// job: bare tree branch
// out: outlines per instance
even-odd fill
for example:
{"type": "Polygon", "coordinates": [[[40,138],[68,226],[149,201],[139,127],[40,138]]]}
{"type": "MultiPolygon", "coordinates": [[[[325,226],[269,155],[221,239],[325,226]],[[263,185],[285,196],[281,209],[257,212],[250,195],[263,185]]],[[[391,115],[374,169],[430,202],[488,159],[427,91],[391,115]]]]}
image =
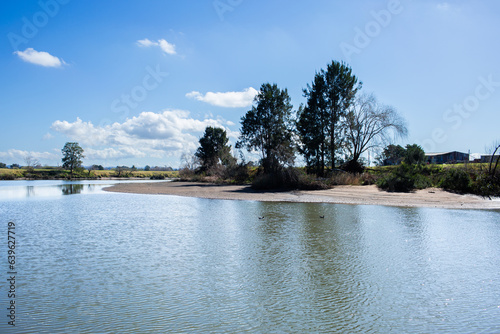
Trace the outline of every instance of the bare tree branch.
{"type": "Polygon", "coordinates": [[[373,95],[369,95],[363,94],[355,100],[346,116],[346,136],[348,144],[345,148],[353,161],[357,161],[364,152],[375,147],[379,147],[394,140],[390,137],[406,137],[408,133],[405,120],[401,117],[393,107],[386,105],[380,104],[373,95]]]}

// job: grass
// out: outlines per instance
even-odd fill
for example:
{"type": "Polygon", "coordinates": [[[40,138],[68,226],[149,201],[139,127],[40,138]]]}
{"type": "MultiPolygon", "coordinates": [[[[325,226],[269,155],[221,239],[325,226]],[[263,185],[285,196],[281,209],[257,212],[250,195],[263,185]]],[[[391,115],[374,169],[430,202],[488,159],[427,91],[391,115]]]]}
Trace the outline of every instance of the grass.
{"type": "MultiPolygon", "coordinates": [[[[29,171],[25,168],[19,169],[0,168],[0,180],[10,180],[26,178],[31,179],[66,179],[70,177],[70,171],[55,167],[49,167],[45,168],[39,168],[29,171]]],[[[129,171],[121,173],[120,177],[127,178],[161,179],[170,178],[179,178],[179,171],[129,171]]],[[[74,171],[73,178],[99,178],[118,177],[116,170],[94,170],[90,172],[87,170],[74,171]]]]}

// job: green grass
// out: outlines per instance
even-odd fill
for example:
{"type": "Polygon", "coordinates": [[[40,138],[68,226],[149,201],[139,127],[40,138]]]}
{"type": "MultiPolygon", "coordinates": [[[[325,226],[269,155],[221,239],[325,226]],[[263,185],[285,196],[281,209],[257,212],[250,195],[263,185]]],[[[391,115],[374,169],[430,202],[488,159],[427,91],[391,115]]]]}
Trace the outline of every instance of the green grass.
{"type": "MultiPolygon", "coordinates": [[[[55,167],[49,167],[45,168],[37,168],[30,172],[26,168],[16,169],[0,168],[0,180],[9,180],[25,178],[34,179],[66,179],[70,177],[70,171],[55,167]]],[[[156,178],[175,178],[179,177],[179,171],[128,171],[121,173],[121,177],[128,178],[139,178],[150,179],[151,177],[156,178]]],[[[95,170],[90,172],[87,170],[81,170],[73,172],[73,178],[96,178],[117,177],[117,172],[114,170],[95,170]]]]}

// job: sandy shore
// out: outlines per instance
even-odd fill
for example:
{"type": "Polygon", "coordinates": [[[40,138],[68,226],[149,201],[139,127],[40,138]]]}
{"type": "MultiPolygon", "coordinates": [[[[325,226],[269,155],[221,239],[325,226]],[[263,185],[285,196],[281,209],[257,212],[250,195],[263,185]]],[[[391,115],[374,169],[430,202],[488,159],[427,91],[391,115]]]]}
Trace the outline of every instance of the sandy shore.
{"type": "Polygon", "coordinates": [[[364,205],[378,205],[408,207],[429,207],[459,209],[500,209],[500,199],[489,200],[478,196],[453,194],[439,189],[433,189],[419,190],[413,193],[390,193],[378,190],[376,186],[340,186],[327,190],[278,192],[260,192],[252,190],[249,186],[231,185],[219,185],[185,182],[160,182],[156,183],[136,183],[132,184],[122,183],[103,189],[113,192],[172,195],[213,199],[294,202],[307,202],[364,205]]]}

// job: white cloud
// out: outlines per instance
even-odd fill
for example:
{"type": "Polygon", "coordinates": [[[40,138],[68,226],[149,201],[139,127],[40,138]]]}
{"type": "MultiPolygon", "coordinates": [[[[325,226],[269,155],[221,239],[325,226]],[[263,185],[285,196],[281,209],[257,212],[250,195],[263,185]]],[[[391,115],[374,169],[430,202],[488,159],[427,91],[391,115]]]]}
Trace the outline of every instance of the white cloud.
{"type": "Polygon", "coordinates": [[[137,42],[139,46],[144,47],[149,47],[154,45],[158,45],[158,43],[153,42],[146,38],[147,39],[142,40],[138,40],[137,42]]]}
{"type": "Polygon", "coordinates": [[[159,47],[167,54],[174,55],[176,54],[175,45],[168,42],[164,39],[161,39],[156,42],[154,42],[146,38],[147,39],[139,40],[138,39],[137,44],[141,47],[150,47],[154,46],[159,47]]]}
{"type": "Polygon", "coordinates": [[[160,113],[142,112],[137,116],[120,123],[102,126],[96,126],[89,122],[84,122],[79,118],[74,122],[56,120],[51,126],[51,130],[58,132],[79,143],[84,148],[86,156],[89,160],[102,159],[110,159],[154,157],[162,157],[179,155],[183,152],[196,150],[199,138],[207,126],[214,126],[224,128],[232,135],[231,131],[223,125],[228,123],[221,119],[213,119],[209,118],[202,120],[191,118],[189,112],[181,110],[166,110],[160,113]]]}
{"type": "MultiPolygon", "coordinates": [[[[30,156],[38,160],[43,163],[44,160],[58,160],[62,156],[54,153],[46,152],[42,152],[26,151],[14,149],[11,149],[6,152],[0,152],[0,158],[4,159],[8,159],[15,162],[19,162],[23,163],[25,158],[28,156],[30,156]]],[[[7,163],[7,160],[2,162],[7,163]]]]}
{"type": "Polygon", "coordinates": [[[43,140],[49,140],[53,138],[54,136],[50,133],[49,132],[47,133],[43,136],[43,140]]]}
{"type": "Polygon", "coordinates": [[[34,64],[46,67],[61,67],[65,62],[57,57],[53,56],[46,52],[42,51],[41,52],[37,51],[32,48],[28,48],[24,51],[15,51],[14,54],[18,55],[23,61],[34,64]]]}
{"type": "Polygon", "coordinates": [[[438,3],[436,6],[438,10],[446,11],[450,9],[450,4],[446,2],[442,2],[444,3],[438,3]]]}
{"type": "Polygon", "coordinates": [[[175,45],[173,44],[168,43],[166,40],[162,39],[158,40],[160,48],[165,52],[165,53],[173,55],[176,54],[175,47],[175,45]]]}
{"type": "Polygon", "coordinates": [[[193,98],[206,103],[216,106],[233,108],[246,107],[251,106],[253,101],[255,97],[258,93],[258,91],[252,87],[249,87],[240,92],[208,92],[204,95],[199,92],[195,91],[186,94],[186,97],[193,98]]]}

